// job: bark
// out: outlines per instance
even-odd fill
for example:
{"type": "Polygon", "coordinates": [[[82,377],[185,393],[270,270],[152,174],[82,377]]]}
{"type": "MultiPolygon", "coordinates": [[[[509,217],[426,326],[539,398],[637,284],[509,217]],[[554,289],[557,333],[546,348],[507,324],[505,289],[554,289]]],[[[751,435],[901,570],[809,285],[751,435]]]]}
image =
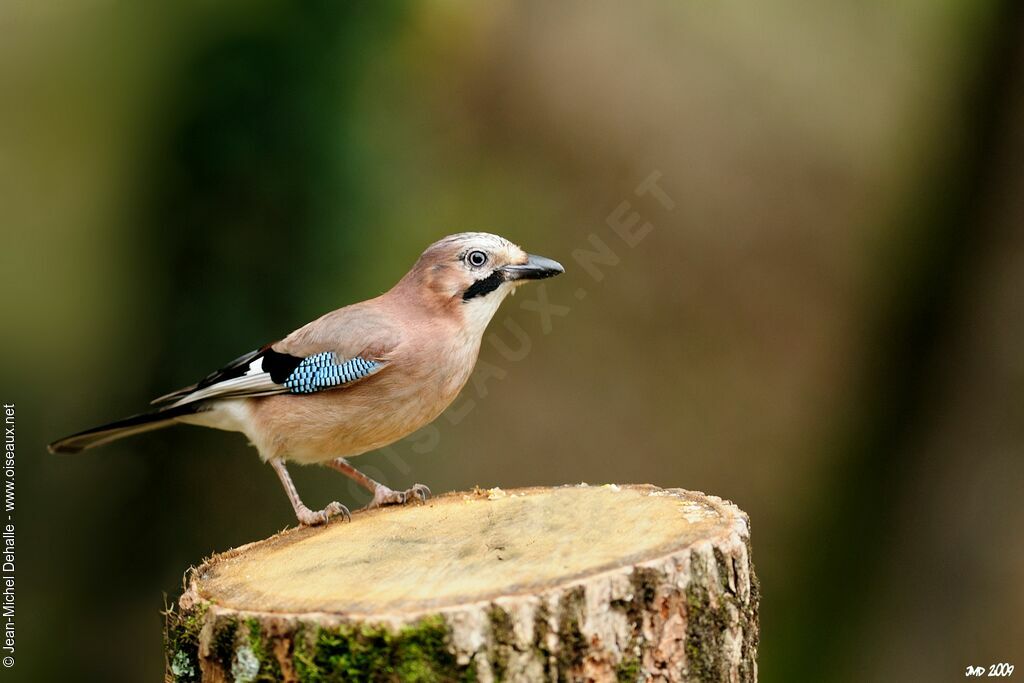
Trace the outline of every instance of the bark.
{"type": "Polygon", "coordinates": [[[422,505],[357,513],[351,524],[337,523],[318,529],[300,528],[215,556],[190,572],[178,607],[168,612],[166,633],[167,681],[496,681],[755,681],[756,677],[758,588],[751,561],[748,517],[731,503],[700,493],[643,486],[580,486],[448,494],[422,505]]]}

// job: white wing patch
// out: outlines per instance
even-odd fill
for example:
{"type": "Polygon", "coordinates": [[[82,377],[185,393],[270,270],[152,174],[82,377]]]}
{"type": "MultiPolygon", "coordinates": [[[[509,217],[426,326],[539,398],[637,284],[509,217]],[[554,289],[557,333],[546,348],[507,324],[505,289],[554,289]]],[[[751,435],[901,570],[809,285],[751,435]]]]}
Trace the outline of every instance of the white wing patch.
{"type": "Polygon", "coordinates": [[[239,377],[230,379],[196,390],[177,401],[172,405],[177,406],[213,398],[223,398],[270,395],[280,393],[286,393],[289,389],[272,381],[269,373],[259,372],[255,374],[247,373],[239,377]]]}
{"type": "Polygon", "coordinates": [[[322,352],[303,359],[282,383],[275,382],[269,373],[263,370],[263,356],[251,362],[245,373],[195,390],[182,397],[171,405],[177,406],[209,399],[216,399],[264,396],[284,393],[307,394],[342,387],[372,375],[384,367],[384,363],[357,357],[339,362],[334,352],[322,352]]]}

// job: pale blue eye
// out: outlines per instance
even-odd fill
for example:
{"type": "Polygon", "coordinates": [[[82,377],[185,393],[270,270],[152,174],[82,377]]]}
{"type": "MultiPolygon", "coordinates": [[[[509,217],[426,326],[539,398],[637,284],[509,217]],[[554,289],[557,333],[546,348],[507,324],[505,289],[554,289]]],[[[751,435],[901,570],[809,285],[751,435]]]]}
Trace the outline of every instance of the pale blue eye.
{"type": "Polygon", "coordinates": [[[467,256],[467,262],[472,266],[478,268],[484,265],[487,261],[487,256],[483,251],[477,250],[473,250],[467,256]]]}

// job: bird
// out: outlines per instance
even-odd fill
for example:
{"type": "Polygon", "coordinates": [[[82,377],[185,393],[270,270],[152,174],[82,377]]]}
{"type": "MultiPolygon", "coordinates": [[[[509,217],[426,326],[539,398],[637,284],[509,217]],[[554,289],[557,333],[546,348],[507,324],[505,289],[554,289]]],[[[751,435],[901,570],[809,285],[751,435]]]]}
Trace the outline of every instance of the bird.
{"type": "Polygon", "coordinates": [[[429,245],[412,267],[392,288],[379,296],[329,312],[280,339],[245,354],[192,385],[154,399],[148,411],[61,438],[47,446],[51,453],[76,453],[130,436],[179,424],[193,425],[242,433],[277,474],[301,526],[319,526],[336,517],[351,520],[349,509],[335,500],[321,510],[312,510],[301,500],[285,463],[325,465],[346,475],[373,494],[368,508],[427,500],[431,491],[422,483],[398,492],[358,471],[347,459],[392,444],[433,421],[453,402],[475,368],[484,331],[504,299],[523,283],[559,275],[565,270],[556,260],[527,253],[505,238],[482,231],[452,234],[429,245]]]}

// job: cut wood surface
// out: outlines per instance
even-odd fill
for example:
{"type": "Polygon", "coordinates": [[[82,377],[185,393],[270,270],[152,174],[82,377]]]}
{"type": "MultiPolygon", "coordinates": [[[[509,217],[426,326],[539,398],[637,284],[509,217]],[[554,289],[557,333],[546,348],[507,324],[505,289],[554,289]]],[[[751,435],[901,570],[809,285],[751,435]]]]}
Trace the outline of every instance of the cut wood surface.
{"type": "Polygon", "coordinates": [[[355,513],[352,523],[335,522],[323,528],[299,528],[215,556],[190,573],[177,610],[167,615],[167,679],[172,681],[543,680],[756,680],[757,594],[750,557],[747,516],[730,503],[700,493],[643,486],[580,486],[447,494],[419,505],[355,513]]]}

